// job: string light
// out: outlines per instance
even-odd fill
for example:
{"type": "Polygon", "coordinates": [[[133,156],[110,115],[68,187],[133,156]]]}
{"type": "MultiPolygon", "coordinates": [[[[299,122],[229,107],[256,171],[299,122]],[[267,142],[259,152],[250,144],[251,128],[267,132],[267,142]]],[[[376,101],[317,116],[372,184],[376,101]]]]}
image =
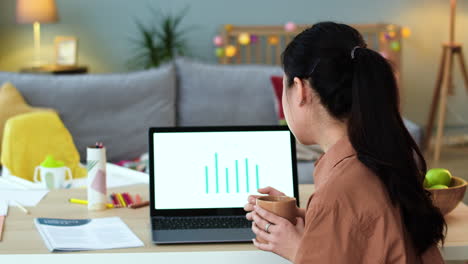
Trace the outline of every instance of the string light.
{"type": "Polygon", "coordinates": [[[240,35],[239,33],[238,40],[239,44],[243,45],[247,45],[250,44],[251,39],[250,34],[246,33],[241,33],[240,35]]]}
{"type": "Polygon", "coordinates": [[[228,32],[232,31],[233,27],[233,25],[231,24],[226,24],[225,27],[224,27],[227,32],[228,32]]]}
{"type": "Polygon", "coordinates": [[[392,42],[391,42],[390,46],[392,50],[396,51],[400,51],[401,47],[399,42],[398,41],[394,41],[392,42]]]}
{"type": "MultiPolygon", "coordinates": [[[[382,51],[380,53],[384,58],[389,58],[388,52],[391,51],[399,52],[401,49],[401,39],[410,37],[413,33],[409,27],[402,27],[400,28],[394,25],[387,25],[385,32],[380,32],[378,36],[380,43],[388,43],[385,45],[389,45],[390,50],[382,51]]],[[[228,45],[223,48],[224,40],[221,35],[217,35],[213,38],[213,42],[216,47],[215,54],[218,57],[234,57],[238,51],[236,45],[228,45]]],[[[239,44],[244,46],[258,43],[260,39],[258,35],[251,34],[247,32],[242,32],[237,37],[237,41],[239,44]]],[[[275,46],[280,44],[280,38],[274,34],[267,37],[267,45],[275,46]]],[[[284,30],[287,32],[295,32],[297,29],[297,25],[293,22],[288,22],[284,24],[284,30]]],[[[231,24],[227,24],[223,27],[228,33],[233,30],[234,26],[231,24]]]]}
{"type": "Polygon", "coordinates": [[[214,37],[213,40],[214,45],[218,47],[222,46],[224,42],[222,37],[218,35],[214,37]]]}
{"type": "Polygon", "coordinates": [[[215,53],[216,56],[219,57],[224,57],[224,48],[216,48],[215,53]]]}
{"type": "Polygon", "coordinates": [[[228,57],[232,57],[236,55],[237,50],[235,46],[231,45],[230,45],[226,46],[226,47],[224,51],[224,55],[228,57]]]}
{"type": "Polygon", "coordinates": [[[259,39],[257,35],[250,35],[250,43],[254,44],[257,43],[259,39]]]}
{"type": "Polygon", "coordinates": [[[271,45],[278,45],[279,43],[279,38],[276,36],[270,36],[268,39],[268,43],[271,45]]]}
{"type": "Polygon", "coordinates": [[[411,36],[412,33],[410,28],[408,27],[403,27],[401,31],[401,34],[403,38],[407,38],[411,36]]]}
{"type": "Polygon", "coordinates": [[[296,24],[293,22],[287,22],[284,26],[285,31],[288,32],[294,32],[297,28],[296,24]]]}
{"type": "Polygon", "coordinates": [[[395,38],[397,34],[396,33],[395,31],[390,31],[389,33],[388,31],[388,35],[390,39],[391,39],[395,38]]]}

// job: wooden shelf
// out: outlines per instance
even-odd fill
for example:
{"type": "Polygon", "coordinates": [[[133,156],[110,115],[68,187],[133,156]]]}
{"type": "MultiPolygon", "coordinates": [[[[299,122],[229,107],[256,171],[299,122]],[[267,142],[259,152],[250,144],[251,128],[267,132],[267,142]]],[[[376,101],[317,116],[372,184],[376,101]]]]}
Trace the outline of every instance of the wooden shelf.
{"type": "Polygon", "coordinates": [[[88,67],[86,66],[73,66],[51,65],[43,65],[41,66],[29,67],[20,69],[21,74],[22,73],[33,73],[52,74],[84,74],[88,73],[88,67]]]}

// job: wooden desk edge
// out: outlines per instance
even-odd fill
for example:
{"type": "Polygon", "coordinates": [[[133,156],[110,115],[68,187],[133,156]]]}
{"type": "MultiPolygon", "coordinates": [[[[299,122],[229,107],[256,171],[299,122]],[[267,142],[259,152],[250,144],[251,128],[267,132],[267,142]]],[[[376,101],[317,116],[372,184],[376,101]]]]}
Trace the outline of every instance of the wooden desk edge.
{"type": "MultiPolygon", "coordinates": [[[[116,249],[78,252],[83,254],[106,253],[135,253],[156,252],[160,253],[169,252],[187,252],[198,251],[202,252],[211,251],[253,251],[257,250],[251,243],[234,244],[230,243],[210,244],[163,245],[154,245],[151,241],[149,227],[149,207],[137,209],[114,209],[95,214],[87,212],[88,209],[82,208],[78,205],[71,205],[58,212],[54,213],[58,215],[67,211],[72,212],[71,218],[75,215],[81,218],[104,217],[117,215],[111,210],[122,210],[118,214],[127,224],[136,235],[145,243],[144,247],[136,248],[116,249]]],[[[4,241],[0,243],[0,254],[49,254],[42,239],[32,223],[32,218],[42,216],[53,217],[53,215],[38,215],[37,210],[44,206],[46,210],[51,199],[55,201],[59,204],[64,204],[69,196],[78,196],[76,198],[85,198],[86,192],[85,188],[68,190],[53,191],[46,196],[42,202],[36,207],[31,208],[32,214],[27,216],[15,208],[10,213],[17,223],[11,225],[16,225],[15,230],[8,232],[8,218],[6,222],[4,236],[4,241]],[[31,247],[25,253],[19,241],[14,241],[7,245],[7,239],[14,239],[15,231],[26,233],[33,230],[34,235],[30,239],[31,247]],[[20,224],[27,225],[27,228],[19,228],[20,224]],[[8,236],[5,240],[5,234],[8,236]]],[[[126,191],[131,193],[138,192],[144,197],[148,197],[149,188],[147,183],[113,189],[109,189],[108,192],[126,191]]],[[[448,241],[444,250],[449,255],[459,254],[463,251],[468,251],[468,243],[462,245],[458,244],[463,242],[452,242],[448,241]]],[[[300,184],[299,189],[300,201],[302,206],[306,204],[308,199],[314,188],[314,184],[300,184]]],[[[455,211],[468,215],[468,206],[460,202],[455,211]]],[[[49,205],[55,211],[57,211],[55,207],[49,205]]]]}

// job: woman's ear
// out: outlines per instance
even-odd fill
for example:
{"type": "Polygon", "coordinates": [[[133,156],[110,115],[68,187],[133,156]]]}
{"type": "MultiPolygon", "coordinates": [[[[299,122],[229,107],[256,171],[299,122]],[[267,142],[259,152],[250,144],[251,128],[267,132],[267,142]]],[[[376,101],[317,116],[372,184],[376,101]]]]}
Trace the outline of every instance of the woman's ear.
{"type": "Polygon", "coordinates": [[[293,85],[296,92],[293,100],[299,104],[301,106],[303,106],[307,101],[307,86],[305,82],[299,78],[298,77],[294,77],[294,80],[293,78],[294,83],[293,85]]]}

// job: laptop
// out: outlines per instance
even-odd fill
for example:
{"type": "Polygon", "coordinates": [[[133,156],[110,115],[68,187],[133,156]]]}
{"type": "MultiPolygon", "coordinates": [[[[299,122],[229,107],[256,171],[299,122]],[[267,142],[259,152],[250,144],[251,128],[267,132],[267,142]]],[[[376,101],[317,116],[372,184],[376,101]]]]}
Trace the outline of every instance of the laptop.
{"type": "Polygon", "coordinates": [[[282,191],[287,195],[296,197],[298,203],[298,193],[295,140],[291,132],[284,126],[238,126],[234,127],[193,127],[149,128],[150,215],[152,228],[152,239],[155,244],[239,242],[251,241],[255,236],[251,229],[251,222],[247,220],[243,209],[249,195],[258,193],[258,188],[271,186],[282,191]]]}

